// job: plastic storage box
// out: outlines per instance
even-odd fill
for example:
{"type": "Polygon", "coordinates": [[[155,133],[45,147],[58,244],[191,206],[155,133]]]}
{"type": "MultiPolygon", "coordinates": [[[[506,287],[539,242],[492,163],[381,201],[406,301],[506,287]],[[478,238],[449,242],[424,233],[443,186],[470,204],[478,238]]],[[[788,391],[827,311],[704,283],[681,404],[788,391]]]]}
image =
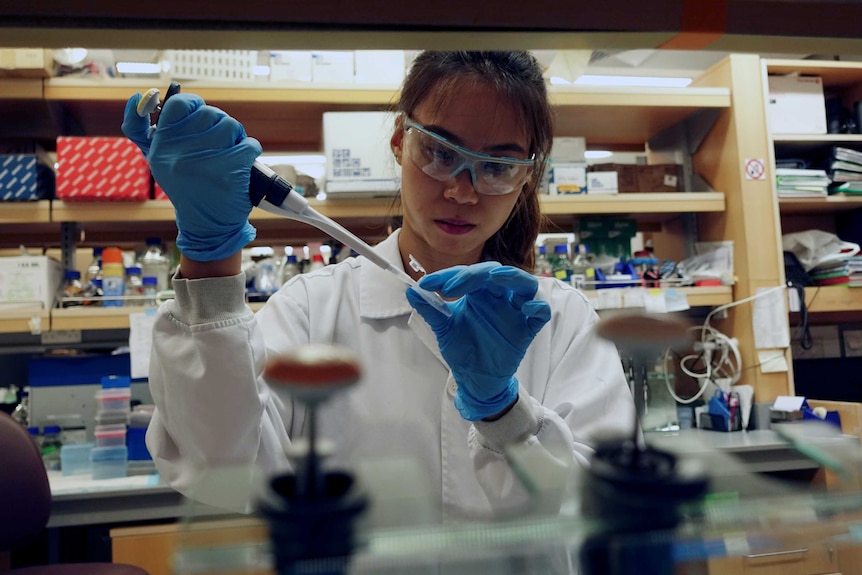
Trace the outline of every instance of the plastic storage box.
{"type": "Polygon", "coordinates": [[[105,447],[96,447],[92,449],[91,453],[92,479],[106,479],[122,477],[126,477],[128,469],[128,452],[126,446],[105,447]]]}
{"type": "Polygon", "coordinates": [[[96,442],[96,447],[126,446],[126,442],[127,430],[125,424],[113,424],[111,425],[97,425],[94,431],[96,442]]]}
{"type": "Polygon", "coordinates": [[[82,443],[80,444],[73,444],[63,445],[60,450],[61,466],[62,475],[67,476],[91,473],[91,454],[94,447],[94,443],[82,443]]]}
{"type": "Polygon", "coordinates": [[[130,411],[131,391],[129,387],[125,388],[114,388],[97,390],[95,396],[97,401],[98,409],[106,411],[130,411]]]}

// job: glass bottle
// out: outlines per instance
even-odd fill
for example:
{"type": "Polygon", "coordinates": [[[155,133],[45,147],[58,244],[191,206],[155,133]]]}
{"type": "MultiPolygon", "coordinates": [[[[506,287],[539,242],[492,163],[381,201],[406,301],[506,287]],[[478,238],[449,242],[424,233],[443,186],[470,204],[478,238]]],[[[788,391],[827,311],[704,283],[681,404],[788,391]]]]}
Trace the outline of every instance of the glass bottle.
{"type": "Polygon", "coordinates": [[[146,276],[142,278],[144,301],[145,307],[155,307],[158,305],[157,298],[157,290],[158,278],[151,276],[146,276]]]}
{"type": "Polygon", "coordinates": [[[21,397],[18,403],[12,412],[11,417],[20,424],[25,427],[29,427],[30,423],[29,390],[25,389],[21,391],[21,397]]]}
{"type": "Polygon", "coordinates": [[[554,258],[551,260],[553,277],[565,282],[569,283],[572,273],[571,262],[568,256],[568,246],[565,244],[556,244],[554,247],[554,258]]]}
{"type": "MultiPolygon", "coordinates": [[[[125,287],[125,296],[143,296],[144,294],[143,284],[141,272],[141,267],[137,266],[131,266],[126,268],[125,287]]],[[[128,305],[139,306],[144,304],[143,299],[130,299],[127,303],[128,305]]]]}
{"type": "Polygon", "coordinates": [[[293,277],[300,274],[299,262],[297,256],[293,254],[286,256],[286,257],[281,270],[281,283],[283,284],[293,277]]]}
{"type": "Polygon", "coordinates": [[[581,290],[585,289],[588,278],[594,279],[594,273],[589,273],[592,268],[592,264],[589,258],[586,245],[582,244],[576,244],[573,255],[571,268],[572,268],[571,282],[573,286],[581,290]]]}
{"type": "Polygon", "coordinates": [[[538,253],[536,259],[534,275],[542,277],[553,277],[552,266],[547,256],[546,246],[540,245],[538,248],[538,253]]]}
{"type": "Polygon", "coordinates": [[[87,268],[85,280],[86,284],[92,284],[95,279],[102,279],[102,261],[103,247],[94,247],[92,251],[94,257],[87,268]]]}
{"type": "Polygon", "coordinates": [[[157,277],[157,292],[169,289],[169,274],[171,265],[170,260],[165,254],[161,245],[161,240],[157,237],[150,237],[146,239],[146,250],[141,259],[141,275],[144,277],[157,277]]]}
{"type": "Polygon", "coordinates": [[[84,287],[80,280],[81,276],[80,272],[76,270],[66,270],[64,273],[64,285],[60,304],[62,308],[81,306],[84,302],[81,300],[66,300],[63,298],[81,298],[84,294],[84,287]]]}

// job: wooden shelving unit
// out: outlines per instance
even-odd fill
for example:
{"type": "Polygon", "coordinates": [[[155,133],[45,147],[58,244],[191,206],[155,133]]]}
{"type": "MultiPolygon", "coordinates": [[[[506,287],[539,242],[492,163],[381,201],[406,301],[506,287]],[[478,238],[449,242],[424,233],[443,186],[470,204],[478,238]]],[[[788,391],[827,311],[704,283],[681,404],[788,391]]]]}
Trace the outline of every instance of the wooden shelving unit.
{"type": "Polygon", "coordinates": [[[805,288],[805,299],[809,313],[852,312],[862,312],[862,288],[858,288],[843,286],[817,286],[805,288]]]}
{"type": "Polygon", "coordinates": [[[27,310],[5,309],[0,304],[0,333],[31,333],[35,331],[37,327],[44,331],[50,330],[50,314],[49,310],[27,310]]]}
{"type": "Polygon", "coordinates": [[[862,208],[862,196],[852,195],[834,195],[823,198],[779,198],[778,202],[780,210],[782,214],[834,213],[862,208]]]}

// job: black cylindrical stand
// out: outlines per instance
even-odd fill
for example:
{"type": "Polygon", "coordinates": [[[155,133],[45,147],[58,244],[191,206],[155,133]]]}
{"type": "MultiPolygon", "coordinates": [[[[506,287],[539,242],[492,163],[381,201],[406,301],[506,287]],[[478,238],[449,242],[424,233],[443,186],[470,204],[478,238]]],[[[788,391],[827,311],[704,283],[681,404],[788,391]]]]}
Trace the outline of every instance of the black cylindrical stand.
{"type": "Polygon", "coordinates": [[[368,506],[368,497],[350,474],[337,472],[322,474],[321,491],[313,497],[302,496],[297,488],[297,477],[291,473],[274,477],[269,484],[269,491],[258,503],[258,512],[268,521],[276,574],[281,575],[342,575],[347,572],[351,555],[361,544],[361,538],[357,534],[357,522],[368,506]]]}
{"type": "Polygon", "coordinates": [[[673,575],[675,571],[672,530],[678,525],[682,506],[700,500],[705,494],[709,483],[704,474],[682,475],[677,468],[676,459],[672,454],[651,448],[640,448],[629,442],[598,447],[583,486],[582,508],[584,517],[594,520],[600,526],[596,533],[587,538],[581,550],[581,563],[583,575],[673,575]]]}

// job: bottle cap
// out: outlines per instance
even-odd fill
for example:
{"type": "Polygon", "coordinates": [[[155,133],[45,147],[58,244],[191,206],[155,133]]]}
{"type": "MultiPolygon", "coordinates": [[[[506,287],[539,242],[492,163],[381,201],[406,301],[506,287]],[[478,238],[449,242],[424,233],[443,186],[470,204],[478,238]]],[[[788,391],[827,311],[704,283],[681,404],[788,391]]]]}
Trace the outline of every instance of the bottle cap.
{"type": "Polygon", "coordinates": [[[567,253],[568,251],[568,246],[564,244],[558,244],[554,246],[554,253],[567,253]]]}
{"type": "Polygon", "coordinates": [[[154,245],[159,246],[161,246],[161,239],[158,237],[147,237],[144,243],[148,246],[154,245]]]}
{"type": "Polygon", "coordinates": [[[142,278],[142,284],[145,286],[152,285],[154,286],[158,284],[158,278],[151,276],[146,276],[142,278]]]}
{"type": "Polygon", "coordinates": [[[319,262],[323,262],[323,256],[320,254],[314,254],[312,257],[312,261],[319,262]]]}
{"type": "Polygon", "coordinates": [[[27,430],[30,435],[39,435],[40,433],[40,428],[37,426],[31,426],[26,428],[28,429],[27,430]]]}
{"type": "Polygon", "coordinates": [[[101,377],[101,384],[103,389],[118,388],[130,388],[131,380],[129,376],[110,375],[101,377]]]}
{"type": "Polygon", "coordinates": [[[287,261],[293,263],[297,263],[298,261],[297,256],[292,254],[287,256],[287,261]]]}
{"type": "Polygon", "coordinates": [[[130,275],[134,274],[135,275],[140,275],[142,270],[141,271],[141,267],[137,266],[131,266],[126,268],[126,273],[130,275]]]}
{"type": "Polygon", "coordinates": [[[44,433],[47,434],[59,434],[61,431],[61,427],[57,425],[48,425],[44,426],[44,433]]]}
{"type": "Polygon", "coordinates": [[[64,274],[64,278],[67,280],[74,279],[80,279],[81,275],[79,271],[75,270],[65,270],[64,274]]]}
{"type": "Polygon", "coordinates": [[[103,264],[108,264],[115,263],[122,264],[123,262],[122,251],[118,248],[113,247],[109,247],[104,249],[102,253],[103,264]]]}
{"type": "Polygon", "coordinates": [[[93,250],[93,254],[94,256],[99,257],[102,255],[104,247],[94,247],[93,250]]]}

